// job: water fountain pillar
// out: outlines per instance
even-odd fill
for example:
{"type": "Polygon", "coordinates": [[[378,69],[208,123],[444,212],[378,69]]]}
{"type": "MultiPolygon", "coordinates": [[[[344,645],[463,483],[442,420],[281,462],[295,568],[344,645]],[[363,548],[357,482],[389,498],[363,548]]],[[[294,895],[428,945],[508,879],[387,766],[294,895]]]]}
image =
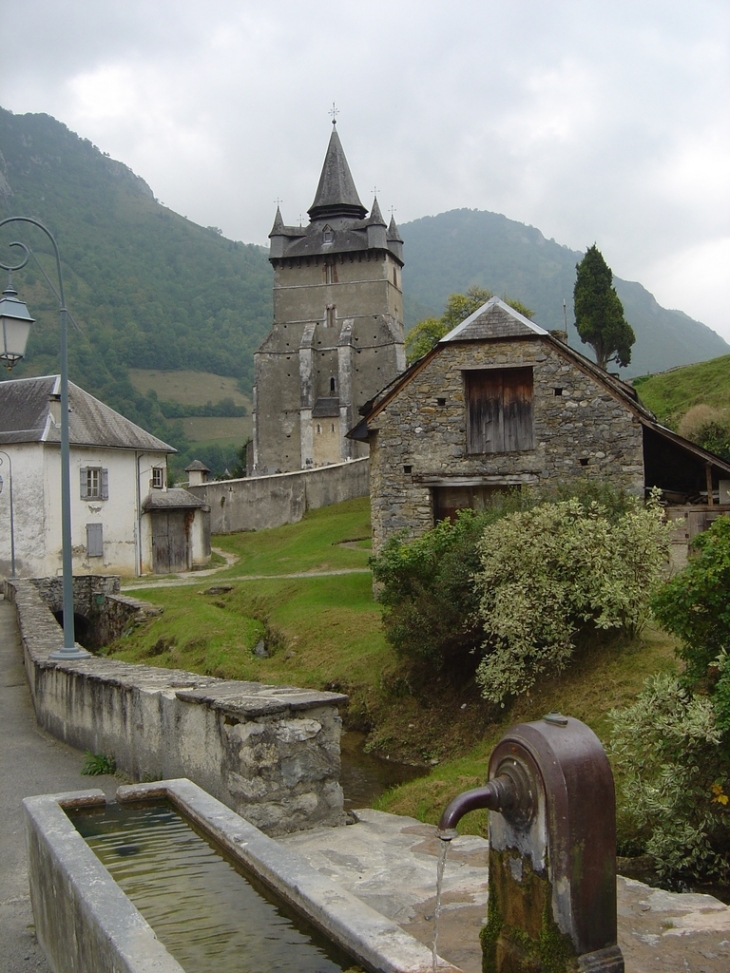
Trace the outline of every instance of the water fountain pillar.
{"type": "Polygon", "coordinates": [[[611,769],[600,741],[584,723],[560,714],[550,714],[540,721],[513,726],[498,743],[490,758],[487,786],[456,797],[442,815],[441,837],[453,836],[455,824],[466,811],[482,806],[497,812],[489,815],[490,866],[488,916],[481,935],[486,973],[624,973],[624,961],[617,943],[615,845],[615,796],[611,769]]]}

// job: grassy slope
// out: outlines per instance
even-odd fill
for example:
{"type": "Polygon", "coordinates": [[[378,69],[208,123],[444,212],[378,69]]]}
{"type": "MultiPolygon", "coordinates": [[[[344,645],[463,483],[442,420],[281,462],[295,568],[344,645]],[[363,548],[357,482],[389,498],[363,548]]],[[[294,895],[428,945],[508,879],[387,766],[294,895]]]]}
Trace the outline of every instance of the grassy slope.
{"type": "Polygon", "coordinates": [[[169,371],[154,369],[129,369],[130,380],[137,391],[144,395],[151,390],[155,391],[159,400],[176,402],[185,405],[204,405],[210,402],[214,404],[225,398],[231,398],[236,405],[244,405],[248,415],[241,417],[191,417],[182,420],[184,433],[191,443],[216,444],[223,448],[238,448],[252,435],[252,400],[241,393],[236,379],[207,372],[169,371]]]}
{"type": "Polygon", "coordinates": [[[635,385],[641,399],[657,416],[663,422],[675,427],[684,414],[693,406],[702,403],[722,409],[730,406],[730,355],[725,355],[709,361],[676,369],[636,381],[635,385]]]}
{"type": "MultiPolygon", "coordinates": [[[[216,546],[238,557],[237,563],[190,587],[145,589],[139,596],[165,607],[165,613],[110,647],[117,659],[183,668],[224,677],[334,689],[350,694],[350,706],[344,715],[347,725],[371,729],[370,740],[382,753],[396,758],[435,764],[429,775],[396,789],[381,800],[380,807],[435,823],[445,804],[459,791],[484,781],[489,753],[507,726],[558,710],[585,720],[605,742],[607,735],[607,710],[631,702],[650,673],[673,666],[673,645],[662,634],[649,629],[635,644],[597,645],[561,677],[548,679],[495,722],[472,685],[457,686],[429,676],[421,686],[411,684],[381,634],[379,607],[373,602],[370,574],[362,572],[368,556],[369,538],[369,506],[366,498],[311,512],[301,523],[266,531],[216,537],[216,546]],[[250,651],[267,629],[275,648],[270,658],[260,659],[250,651]],[[275,575],[348,569],[361,573],[286,579],[275,575]],[[209,591],[225,582],[231,585],[231,591],[209,591]],[[261,580],[243,580],[250,575],[265,575],[261,580]]],[[[483,824],[479,814],[470,814],[461,822],[465,831],[477,832],[483,824]]]]}

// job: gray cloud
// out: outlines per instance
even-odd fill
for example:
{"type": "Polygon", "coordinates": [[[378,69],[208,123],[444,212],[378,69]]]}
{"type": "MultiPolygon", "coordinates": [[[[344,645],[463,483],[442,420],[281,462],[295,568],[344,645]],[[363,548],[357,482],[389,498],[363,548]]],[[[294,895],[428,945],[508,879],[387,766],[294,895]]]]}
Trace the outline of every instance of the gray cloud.
{"type": "Polygon", "coordinates": [[[393,205],[399,222],[457,207],[489,209],[540,227],[545,234],[578,250],[596,241],[617,275],[643,281],[664,305],[679,307],[730,338],[729,230],[730,104],[730,7],[721,0],[611,0],[481,0],[389,0],[354,6],[322,0],[314,6],[286,0],[270,6],[248,0],[221,0],[205,5],[187,0],[30,0],[1,7],[0,29],[19,43],[5,46],[2,104],[15,112],[46,111],[145,177],[160,200],[202,225],[219,225],[229,237],[265,243],[278,196],[286,219],[294,222],[310,206],[329,132],[327,109],[336,100],[340,133],[364,203],[377,185],[383,210],[393,205]]]}

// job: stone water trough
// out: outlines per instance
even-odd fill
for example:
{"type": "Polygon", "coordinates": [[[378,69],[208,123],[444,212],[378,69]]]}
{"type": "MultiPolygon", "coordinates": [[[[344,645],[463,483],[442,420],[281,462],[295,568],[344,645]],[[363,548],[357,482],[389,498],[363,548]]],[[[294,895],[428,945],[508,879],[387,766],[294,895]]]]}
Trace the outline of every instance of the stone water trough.
{"type": "MultiPolygon", "coordinates": [[[[55,973],[182,973],[182,969],[78,832],[65,811],[104,804],[107,800],[101,790],[30,797],[24,801],[28,832],[30,890],[38,938],[55,973]]],[[[116,796],[119,803],[165,798],[194,825],[214,840],[231,860],[240,865],[352,957],[354,962],[372,973],[425,973],[434,969],[432,952],[392,922],[312,868],[300,855],[271,838],[189,780],[179,779],[119,787],[116,796]]],[[[458,968],[437,957],[436,968],[443,973],[459,973],[458,968]]]]}

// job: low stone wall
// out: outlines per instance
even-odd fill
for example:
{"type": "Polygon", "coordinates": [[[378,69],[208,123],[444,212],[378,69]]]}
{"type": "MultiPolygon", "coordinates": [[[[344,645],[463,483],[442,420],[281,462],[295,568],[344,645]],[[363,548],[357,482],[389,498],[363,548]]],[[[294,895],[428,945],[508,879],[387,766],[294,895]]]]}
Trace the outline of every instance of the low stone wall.
{"type": "MultiPolygon", "coordinates": [[[[77,639],[84,647],[93,649],[109,644],[137,625],[152,617],[163,613],[161,609],[149,603],[120,594],[120,579],[116,576],[91,575],[73,577],[73,597],[77,639]]],[[[56,615],[63,612],[63,580],[59,577],[30,579],[45,605],[56,615]]]]}
{"type": "Polygon", "coordinates": [[[48,655],[62,643],[59,626],[33,582],[16,580],[5,582],[5,598],[16,605],[26,670],[38,723],[54,736],[79,749],[114,757],[118,768],[135,780],[187,777],[272,836],[313,826],[344,824],[343,795],[339,782],[341,721],[336,708],[348,698],[340,694],[204,677],[189,672],[137,665],[93,656],[79,661],[55,662],[48,655]]]}
{"type": "Polygon", "coordinates": [[[369,491],[369,458],[307,470],[274,475],[213,482],[186,488],[211,507],[211,533],[217,534],[266,529],[300,521],[308,510],[368,495],[369,491]]]}

